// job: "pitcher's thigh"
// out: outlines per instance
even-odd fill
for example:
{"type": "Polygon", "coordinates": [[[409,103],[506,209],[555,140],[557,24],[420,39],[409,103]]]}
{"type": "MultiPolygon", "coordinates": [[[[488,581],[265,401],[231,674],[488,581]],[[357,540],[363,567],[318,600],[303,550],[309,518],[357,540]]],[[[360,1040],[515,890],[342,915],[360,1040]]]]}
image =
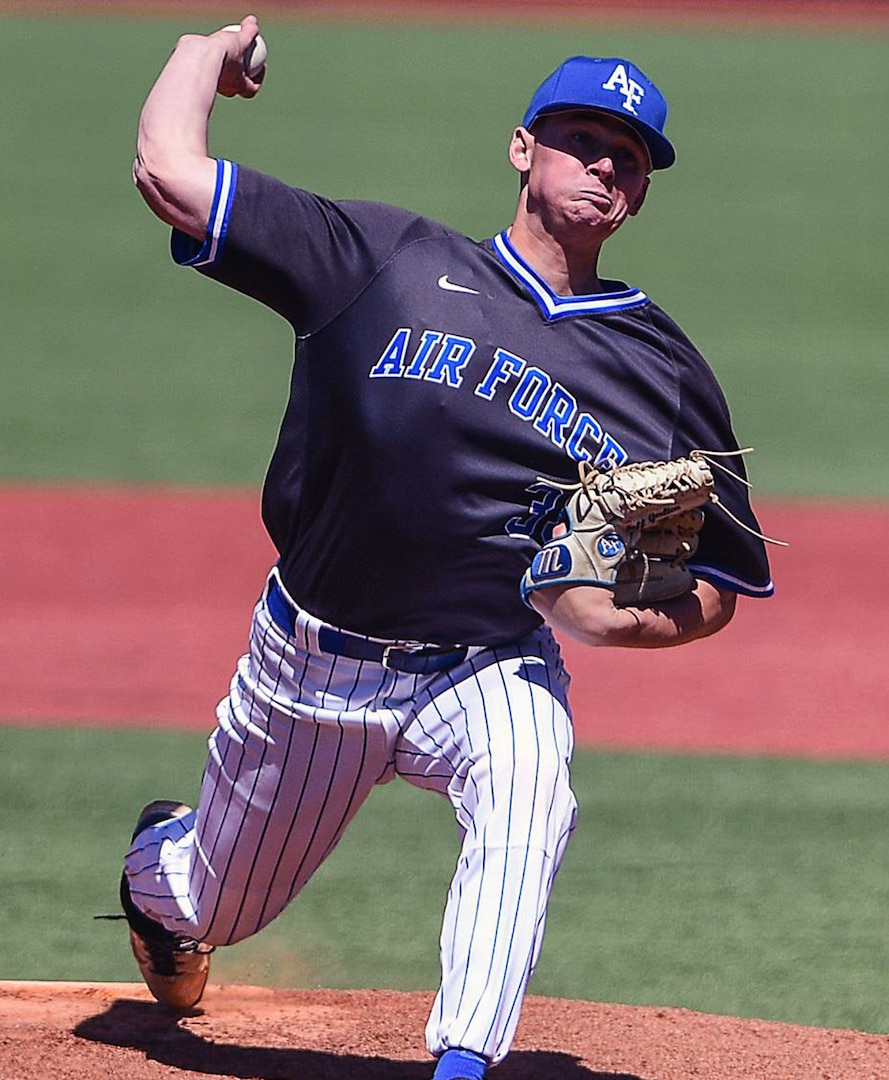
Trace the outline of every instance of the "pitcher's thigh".
{"type": "Polygon", "coordinates": [[[450,794],[461,822],[473,832],[480,846],[527,846],[544,850],[550,858],[564,843],[565,833],[572,829],[576,807],[570,779],[570,762],[573,751],[573,731],[559,669],[553,670],[537,657],[525,657],[518,661],[501,663],[484,671],[480,681],[484,703],[483,718],[474,715],[467,720],[472,748],[472,763],[463,783],[453,785],[450,794]]]}
{"type": "Polygon", "coordinates": [[[573,816],[575,805],[570,786],[570,762],[573,751],[573,729],[567,702],[567,680],[557,657],[502,649],[486,651],[479,659],[469,661],[433,687],[399,740],[397,763],[399,773],[415,785],[440,791],[451,799],[461,828],[472,832],[484,828],[487,844],[503,845],[517,842],[550,847],[573,816]]]}
{"type": "Polygon", "coordinates": [[[359,722],[340,723],[273,715],[267,719],[267,730],[247,729],[230,715],[222,719],[211,741],[197,816],[197,849],[192,875],[192,890],[204,937],[215,944],[230,943],[257,932],[283,910],[334,848],[350,820],[385,771],[388,758],[387,735],[381,727],[359,722]]]}

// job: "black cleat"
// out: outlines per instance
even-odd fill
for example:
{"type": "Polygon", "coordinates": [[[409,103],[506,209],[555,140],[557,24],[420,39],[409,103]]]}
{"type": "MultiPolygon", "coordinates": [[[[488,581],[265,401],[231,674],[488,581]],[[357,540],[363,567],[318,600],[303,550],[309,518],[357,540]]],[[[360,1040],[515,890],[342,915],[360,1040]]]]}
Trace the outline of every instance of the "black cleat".
{"type": "MultiPolygon", "coordinates": [[[[154,997],[164,1006],[181,1011],[190,1009],[200,1001],[209,975],[210,957],[214,947],[185,936],[175,934],[141,912],[131,899],[126,873],[121,878],[120,899],[130,930],[131,947],[143,978],[154,997]]],[[[163,821],[181,817],[190,812],[190,808],[175,801],[159,800],[149,804],[142,810],[133,833],[133,839],[147,828],[163,821]]]]}

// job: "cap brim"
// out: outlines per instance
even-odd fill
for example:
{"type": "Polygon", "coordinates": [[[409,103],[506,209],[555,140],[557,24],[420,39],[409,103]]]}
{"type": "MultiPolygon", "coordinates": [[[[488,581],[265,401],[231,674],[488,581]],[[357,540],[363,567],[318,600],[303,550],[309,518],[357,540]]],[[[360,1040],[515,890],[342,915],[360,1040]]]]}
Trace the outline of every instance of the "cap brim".
{"type": "Polygon", "coordinates": [[[530,117],[526,116],[522,126],[529,128],[539,119],[544,116],[573,110],[599,112],[615,117],[638,134],[648,149],[652,170],[667,169],[675,163],[676,155],[673,145],[665,136],[649,125],[637,120],[622,111],[598,105],[579,104],[575,102],[552,103],[530,117]]]}

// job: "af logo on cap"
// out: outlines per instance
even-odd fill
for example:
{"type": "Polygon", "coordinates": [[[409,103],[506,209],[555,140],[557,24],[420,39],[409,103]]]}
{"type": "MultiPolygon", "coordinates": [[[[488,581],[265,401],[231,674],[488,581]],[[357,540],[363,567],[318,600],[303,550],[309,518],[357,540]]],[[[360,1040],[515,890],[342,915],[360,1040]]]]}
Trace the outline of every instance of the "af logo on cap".
{"type": "Polygon", "coordinates": [[[624,97],[623,108],[634,115],[638,115],[634,106],[641,103],[646,91],[637,81],[629,78],[624,64],[619,62],[615,67],[609,79],[602,84],[602,89],[621,92],[624,97]]]}

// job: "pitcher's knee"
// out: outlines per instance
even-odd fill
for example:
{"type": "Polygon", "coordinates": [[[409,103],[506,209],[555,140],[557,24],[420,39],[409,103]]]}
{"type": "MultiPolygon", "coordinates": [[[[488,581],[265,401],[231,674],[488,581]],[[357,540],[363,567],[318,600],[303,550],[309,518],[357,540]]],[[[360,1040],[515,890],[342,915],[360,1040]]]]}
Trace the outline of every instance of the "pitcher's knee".
{"type": "Polygon", "coordinates": [[[194,937],[214,945],[223,946],[235,944],[256,934],[275,919],[287,904],[267,894],[246,894],[242,888],[222,889],[211,898],[204,897],[196,908],[194,937]]]}

